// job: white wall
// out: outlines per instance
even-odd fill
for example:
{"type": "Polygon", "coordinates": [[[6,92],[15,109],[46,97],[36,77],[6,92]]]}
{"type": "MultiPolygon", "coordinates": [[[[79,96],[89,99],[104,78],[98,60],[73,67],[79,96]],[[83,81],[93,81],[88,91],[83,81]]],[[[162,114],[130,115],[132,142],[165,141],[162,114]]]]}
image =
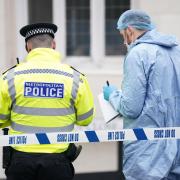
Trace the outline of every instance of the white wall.
{"type": "MultiPolygon", "coordinates": [[[[21,26],[26,24],[27,20],[27,12],[26,10],[27,0],[0,0],[0,69],[0,73],[9,67],[16,63],[15,59],[19,54],[21,59],[22,59],[25,53],[24,48],[24,43],[22,38],[18,35],[18,30],[21,26]]],[[[78,68],[82,72],[87,74],[95,98],[96,110],[96,115],[95,122],[90,126],[96,129],[101,129],[105,127],[101,124],[102,116],[97,99],[97,95],[102,91],[102,87],[107,79],[111,82],[110,83],[115,84],[120,88],[122,77],[122,62],[123,57],[119,57],[115,59],[110,57],[105,59],[103,56],[102,49],[100,51],[100,55],[97,53],[99,49],[94,49],[92,53],[93,55],[92,59],[95,63],[93,64],[88,62],[82,66],[81,61],[79,61],[79,64],[75,63],[74,62],[74,66],[78,68]],[[100,60],[100,63],[97,62],[100,60]]],[[[180,0],[148,0],[131,0],[131,4],[132,8],[141,9],[147,11],[152,18],[158,29],[163,32],[167,33],[171,33],[175,35],[180,39],[180,26],[179,22],[180,16],[180,0]]],[[[77,172],[106,171],[111,170],[116,170],[117,166],[117,143],[104,143],[102,144],[88,144],[84,145],[83,151],[79,158],[74,164],[76,168],[77,172]],[[97,166],[94,165],[93,161],[90,161],[95,157],[96,160],[98,156],[99,157],[103,158],[97,162],[97,166]],[[86,162],[88,162],[87,166],[82,165],[86,162]]],[[[58,17],[62,17],[63,11],[58,11],[60,16],[56,16],[55,22],[58,22],[58,17]]],[[[66,0],[53,0],[57,3],[56,5],[60,2],[63,4],[66,0]]],[[[111,128],[115,127],[119,123],[115,123],[105,128],[111,128]]],[[[0,178],[4,177],[2,168],[0,168],[0,178]]],[[[2,156],[1,152],[2,148],[0,148],[0,167],[1,167],[2,156]]],[[[95,6],[96,0],[92,0],[90,5],[95,6]]],[[[96,24],[95,22],[91,30],[94,32],[96,24]]],[[[62,52],[65,51],[62,44],[60,48],[62,52]]],[[[99,9],[103,6],[98,6],[99,13],[104,11],[99,9]]],[[[66,43],[60,38],[59,43],[66,43]]],[[[63,36],[63,30],[58,37],[63,36]]],[[[97,2],[102,4],[102,0],[97,2]]],[[[92,43],[96,43],[95,38],[92,43]]],[[[61,19],[62,24],[65,22],[61,19]]],[[[100,41],[97,43],[101,45],[100,41]]],[[[91,17],[95,19],[95,16],[91,17]]],[[[73,64],[73,61],[70,62],[73,64]]],[[[101,18],[100,16],[97,18],[101,18]]]]}
{"type": "MultiPolygon", "coordinates": [[[[6,65],[5,56],[6,58],[5,54],[6,54],[4,45],[5,43],[5,38],[4,33],[5,35],[4,22],[4,1],[0,1],[0,23],[1,21],[0,26],[0,68],[1,70],[5,69],[6,65]]],[[[4,173],[1,167],[2,167],[2,148],[0,148],[0,178],[4,177],[3,173],[4,175],[4,173]]],[[[0,136],[2,134],[1,130],[0,132],[0,136]]]]}
{"type": "Polygon", "coordinates": [[[6,65],[5,56],[6,58],[5,53],[6,55],[5,49],[5,45],[4,47],[5,42],[5,38],[4,33],[5,35],[4,20],[4,10],[5,12],[4,5],[4,1],[0,1],[0,23],[1,21],[0,26],[0,68],[2,71],[5,67],[6,65]]]}
{"type": "Polygon", "coordinates": [[[132,8],[139,9],[141,9],[147,12],[148,12],[159,31],[161,31],[165,33],[172,34],[176,35],[180,42],[180,26],[179,22],[180,16],[180,1],[178,0],[151,0],[147,1],[143,0],[131,0],[132,3],[131,4],[132,8]]]}
{"type": "MultiPolygon", "coordinates": [[[[16,39],[17,35],[16,30],[16,18],[15,5],[15,1],[7,0],[1,0],[0,3],[0,46],[0,73],[1,73],[12,66],[16,64],[17,50],[17,43],[16,39]]],[[[0,178],[4,177],[4,174],[2,168],[1,170],[2,162],[2,152],[1,154],[2,148],[0,148],[0,178]]]]}

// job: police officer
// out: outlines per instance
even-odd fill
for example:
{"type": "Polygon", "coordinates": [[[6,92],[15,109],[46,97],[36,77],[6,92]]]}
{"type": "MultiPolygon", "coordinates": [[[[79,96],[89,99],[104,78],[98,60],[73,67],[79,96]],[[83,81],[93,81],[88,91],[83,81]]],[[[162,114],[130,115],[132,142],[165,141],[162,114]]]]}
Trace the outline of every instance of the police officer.
{"type": "MultiPolygon", "coordinates": [[[[86,126],[92,121],[94,114],[94,106],[93,97],[86,77],[75,69],[68,65],[60,63],[60,54],[55,50],[56,46],[54,39],[54,35],[57,30],[57,25],[46,23],[39,23],[37,24],[27,25],[20,30],[20,34],[25,38],[26,49],[28,53],[25,61],[10,69],[0,77],[0,128],[10,124],[10,134],[31,133],[42,133],[71,131],[74,129],[74,125],[86,126]]],[[[19,146],[13,146],[13,152],[10,165],[6,170],[7,180],[69,180],[73,179],[74,173],[74,169],[66,154],[69,144],[66,143],[62,144],[33,145],[19,146]]]]}

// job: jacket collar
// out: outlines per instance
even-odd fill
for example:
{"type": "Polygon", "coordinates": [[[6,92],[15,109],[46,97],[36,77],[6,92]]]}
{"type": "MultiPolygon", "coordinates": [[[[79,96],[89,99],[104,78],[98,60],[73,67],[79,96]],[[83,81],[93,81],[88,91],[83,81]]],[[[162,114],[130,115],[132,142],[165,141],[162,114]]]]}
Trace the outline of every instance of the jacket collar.
{"type": "Polygon", "coordinates": [[[30,61],[34,60],[39,61],[39,60],[46,61],[59,61],[61,60],[61,56],[60,53],[50,48],[35,48],[37,49],[32,49],[34,50],[30,51],[26,58],[26,61],[30,61]]]}

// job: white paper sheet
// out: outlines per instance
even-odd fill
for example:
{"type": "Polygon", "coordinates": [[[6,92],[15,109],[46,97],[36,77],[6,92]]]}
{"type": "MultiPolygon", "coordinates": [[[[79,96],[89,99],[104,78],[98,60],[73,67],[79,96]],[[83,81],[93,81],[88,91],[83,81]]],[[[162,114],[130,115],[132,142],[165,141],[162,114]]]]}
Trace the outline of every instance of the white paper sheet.
{"type": "Polygon", "coordinates": [[[104,99],[103,93],[102,93],[98,95],[98,99],[100,104],[101,109],[105,122],[107,123],[117,118],[117,117],[121,117],[120,116],[119,112],[115,111],[109,102],[104,99]]]}

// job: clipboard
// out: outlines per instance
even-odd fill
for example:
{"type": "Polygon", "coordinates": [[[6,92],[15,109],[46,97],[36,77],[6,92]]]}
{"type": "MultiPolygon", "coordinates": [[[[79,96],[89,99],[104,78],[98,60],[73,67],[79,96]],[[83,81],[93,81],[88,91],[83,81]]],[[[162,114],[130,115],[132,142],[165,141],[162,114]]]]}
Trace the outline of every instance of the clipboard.
{"type": "Polygon", "coordinates": [[[104,99],[103,93],[102,93],[98,95],[98,98],[101,109],[105,122],[108,123],[117,118],[118,117],[122,116],[121,115],[119,112],[115,111],[110,103],[104,99]]]}

